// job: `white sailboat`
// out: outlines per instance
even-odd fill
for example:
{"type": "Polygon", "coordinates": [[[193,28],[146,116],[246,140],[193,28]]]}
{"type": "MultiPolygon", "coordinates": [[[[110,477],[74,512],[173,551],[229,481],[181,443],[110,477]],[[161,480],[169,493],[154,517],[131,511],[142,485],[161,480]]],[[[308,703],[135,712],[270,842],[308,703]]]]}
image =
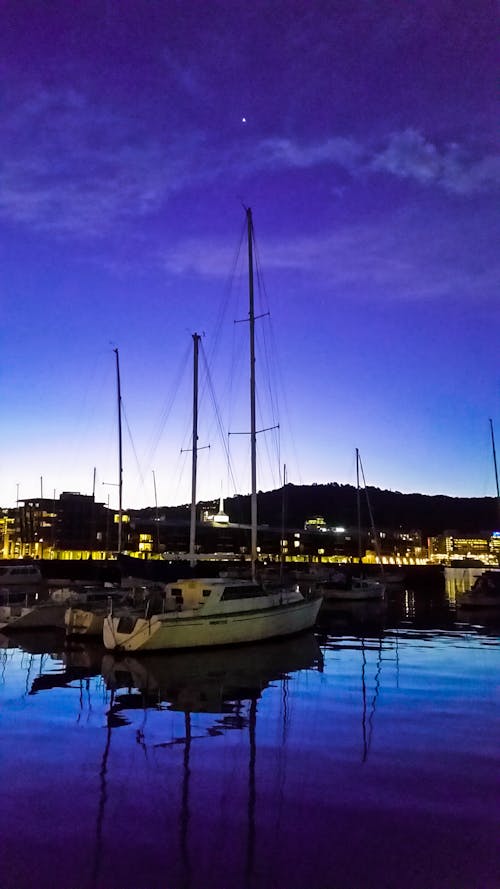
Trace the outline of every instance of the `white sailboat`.
{"type": "MultiPolygon", "coordinates": [[[[161,611],[141,617],[109,614],[104,621],[103,638],[105,647],[112,650],[140,651],[241,644],[290,635],[312,627],[316,620],[322,597],[306,598],[296,588],[279,588],[268,592],[255,578],[255,567],[257,556],[256,402],[255,393],[255,335],[253,235],[252,212],[246,209],[248,245],[250,363],[251,483],[251,551],[252,579],[224,578],[201,578],[181,580],[166,585],[161,611]]],[[[191,541],[191,556],[195,555],[191,541]]]]}

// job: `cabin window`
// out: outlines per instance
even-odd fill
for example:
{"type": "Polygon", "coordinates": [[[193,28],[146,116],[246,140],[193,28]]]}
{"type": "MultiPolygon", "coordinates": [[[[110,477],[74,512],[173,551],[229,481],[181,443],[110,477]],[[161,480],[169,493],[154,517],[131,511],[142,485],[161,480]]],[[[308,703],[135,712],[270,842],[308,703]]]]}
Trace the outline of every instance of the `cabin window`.
{"type": "Polygon", "coordinates": [[[202,592],[203,597],[209,597],[211,594],[211,590],[209,589],[204,589],[202,592]]]}
{"type": "Polygon", "coordinates": [[[233,600],[244,599],[262,596],[264,593],[262,587],[258,585],[246,585],[244,586],[229,586],[225,588],[221,598],[223,600],[233,600]]]}
{"type": "Polygon", "coordinates": [[[180,588],[172,588],[171,593],[171,595],[177,598],[177,597],[182,596],[182,589],[180,588]]]}

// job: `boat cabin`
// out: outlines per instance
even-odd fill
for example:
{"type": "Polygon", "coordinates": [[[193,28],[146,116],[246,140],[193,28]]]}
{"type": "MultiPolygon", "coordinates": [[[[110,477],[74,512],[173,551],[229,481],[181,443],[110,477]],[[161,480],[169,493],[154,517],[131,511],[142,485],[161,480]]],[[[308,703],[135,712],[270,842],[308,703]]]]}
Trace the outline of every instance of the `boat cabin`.
{"type": "Polygon", "coordinates": [[[209,606],[209,610],[223,602],[251,599],[267,595],[262,586],[251,581],[226,578],[198,578],[194,579],[183,580],[167,584],[165,592],[165,611],[197,610],[202,607],[209,606]]]}

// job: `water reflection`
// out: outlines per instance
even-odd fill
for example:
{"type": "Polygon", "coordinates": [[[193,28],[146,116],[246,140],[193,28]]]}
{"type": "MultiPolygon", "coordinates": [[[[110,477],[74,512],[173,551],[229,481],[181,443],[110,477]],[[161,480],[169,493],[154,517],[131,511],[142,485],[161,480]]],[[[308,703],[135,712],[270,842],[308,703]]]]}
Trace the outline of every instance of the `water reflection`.
{"type": "Polygon", "coordinates": [[[231,714],[235,717],[237,727],[243,727],[238,715],[243,701],[260,697],[263,690],[274,680],[282,680],[290,673],[305,669],[321,668],[321,651],[313,632],[292,639],[230,648],[199,651],[167,652],[140,657],[105,655],[102,660],[102,673],[108,688],[117,692],[124,688],[124,693],[115,695],[114,711],[148,707],[160,708],[165,704],[169,710],[224,714],[224,718],[216,723],[220,730],[230,727],[233,722],[226,717],[231,714]]]}
{"type": "Polygon", "coordinates": [[[37,886],[70,885],[76,889],[218,889],[225,885],[255,889],[298,889],[398,887],[435,889],[452,886],[447,877],[453,859],[465,885],[491,885],[494,792],[490,776],[499,759],[494,740],[499,727],[494,701],[495,671],[500,665],[498,641],[482,613],[468,624],[442,590],[421,590],[409,597],[406,590],[392,591],[386,603],[339,603],[322,610],[316,634],[236,649],[116,657],[98,646],[69,648],[43,634],[1,651],[0,704],[0,779],[11,805],[2,829],[14,827],[5,889],[29,889],[33,866],[38,870],[37,886]],[[466,832],[481,854],[472,865],[459,839],[466,832]],[[22,757],[22,771],[10,766],[22,757]],[[407,872],[410,855],[416,867],[407,872]]]}

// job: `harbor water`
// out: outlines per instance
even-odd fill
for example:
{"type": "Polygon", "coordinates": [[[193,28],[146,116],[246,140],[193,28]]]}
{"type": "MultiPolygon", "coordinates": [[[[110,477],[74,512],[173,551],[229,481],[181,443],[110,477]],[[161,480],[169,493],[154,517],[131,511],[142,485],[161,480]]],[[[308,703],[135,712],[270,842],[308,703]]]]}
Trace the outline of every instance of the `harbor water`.
{"type": "Polygon", "coordinates": [[[464,613],[445,593],[424,589],[390,593],[388,604],[324,605],[314,632],[278,642],[199,652],[158,653],[140,657],[117,657],[96,645],[66,645],[64,637],[49,631],[0,637],[0,667],[1,889],[328,889],[499,889],[500,877],[498,850],[500,770],[500,614],[464,613]]]}

